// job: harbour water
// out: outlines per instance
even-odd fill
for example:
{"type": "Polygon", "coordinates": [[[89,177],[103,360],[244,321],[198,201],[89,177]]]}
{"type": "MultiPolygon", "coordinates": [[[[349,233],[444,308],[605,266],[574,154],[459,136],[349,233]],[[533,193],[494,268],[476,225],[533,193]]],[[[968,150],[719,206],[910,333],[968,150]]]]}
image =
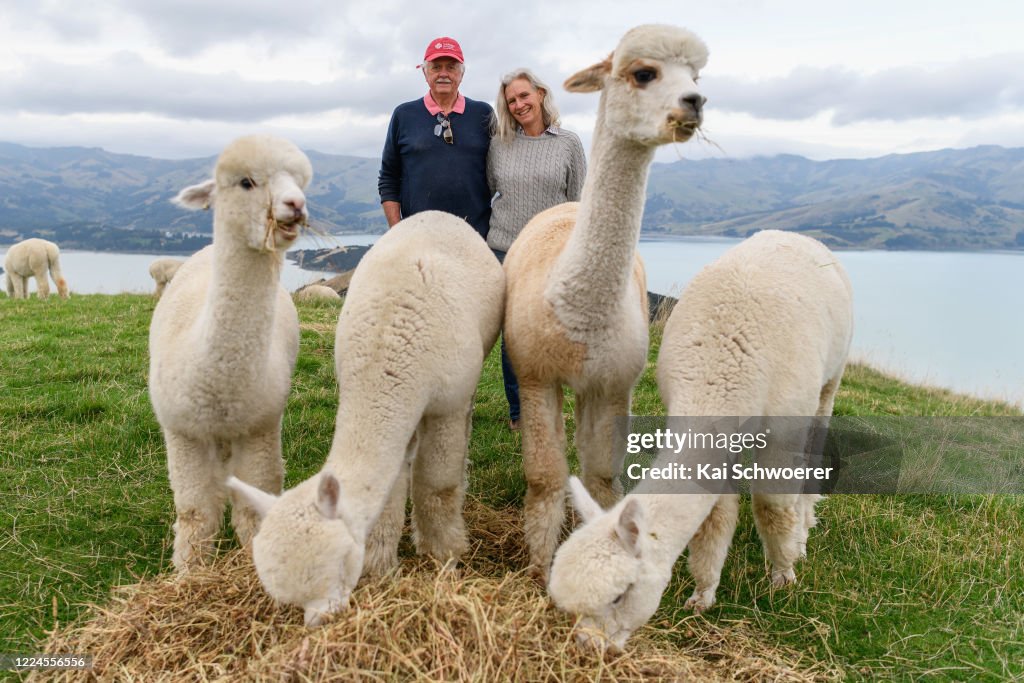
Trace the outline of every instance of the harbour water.
{"type": "MultiPolygon", "coordinates": [[[[1020,293],[1024,291],[1024,253],[837,251],[837,256],[849,272],[855,295],[855,329],[853,357],[908,379],[985,397],[1006,399],[1024,406],[1024,317],[1021,313],[1020,293]]],[[[154,287],[147,268],[158,255],[61,250],[63,271],[73,293],[151,292],[154,287]]],[[[679,238],[641,240],[640,251],[646,263],[649,290],[675,296],[703,266],[707,265],[739,240],[679,238]]],[[[296,250],[372,244],[375,235],[332,235],[300,238],[296,250]]],[[[289,291],[330,274],[303,270],[288,261],[281,278],[289,291]]],[[[7,249],[0,246],[0,261],[7,249]]]]}

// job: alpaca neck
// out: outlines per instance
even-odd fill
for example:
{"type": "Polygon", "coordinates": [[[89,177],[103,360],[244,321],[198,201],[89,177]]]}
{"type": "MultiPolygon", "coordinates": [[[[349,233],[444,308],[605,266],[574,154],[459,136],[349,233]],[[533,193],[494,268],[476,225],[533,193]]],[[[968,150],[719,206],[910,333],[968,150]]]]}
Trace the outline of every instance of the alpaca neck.
{"type": "Polygon", "coordinates": [[[604,103],[603,98],[594,136],[591,165],[582,193],[576,224],[552,271],[546,293],[560,320],[572,330],[598,327],[607,319],[616,315],[618,303],[627,296],[642,219],[648,170],[655,150],[614,134],[604,122],[604,103]]]}
{"type": "Polygon", "coordinates": [[[205,347],[203,354],[196,354],[218,364],[229,358],[234,362],[244,358],[255,376],[259,374],[267,359],[274,329],[274,321],[281,269],[283,264],[283,252],[258,252],[225,229],[219,229],[215,221],[213,268],[205,306],[202,341],[205,347]]]}
{"type": "Polygon", "coordinates": [[[648,526],[648,557],[652,563],[670,573],[673,565],[692,539],[707,516],[717,497],[709,493],[669,493],[665,494],[631,494],[642,506],[648,526]]]}
{"type": "Polygon", "coordinates": [[[353,526],[351,530],[357,537],[366,538],[382,511],[399,475],[409,456],[409,445],[426,403],[426,397],[409,390],[408,383],[402,384],[392,377],[384,376],[395,386],[381,388],[372,396],[350,394],[351,398],[347,398],[344,386],[338,410],[338,420],[330,453],[325,464],[338,479],[353,526]]]}

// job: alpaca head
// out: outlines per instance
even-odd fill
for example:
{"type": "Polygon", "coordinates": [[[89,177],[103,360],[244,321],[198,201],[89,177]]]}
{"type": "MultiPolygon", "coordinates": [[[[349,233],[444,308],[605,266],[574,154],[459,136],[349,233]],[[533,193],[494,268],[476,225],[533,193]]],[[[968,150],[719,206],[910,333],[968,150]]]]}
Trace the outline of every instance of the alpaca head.
{"type": "Polygon", "coordinates": [[[699,72],[707,63],[708,51],[703,41],[689,30],[661,25],[644,25],[632,29],[625,34],[611,55],[603,61],[579,72],[566,80],[564,88],[572,92],[588,92],[603,90],[599,116],[608,134],[632,140],[651,147],[663,144],[688,140],[703,121],[703,106],[706,100],[697,87],[699,72]]]}
{"type": "Polygon", "coordinates": [[[352,533],[353,526],[344,508],[338,480],[327,471],[311,478],[277,497],[230,476],[226,484],[255,509],[261,518],[260,528],[252,543],[253,561],[262,585],[276,601],[304,608],[305,625],[317,627],[327,615],[347,609],[350,595],[362,573],[365,541],[352,533]]]}
{"type": "Polygon", "coordinates": [[[256,135],[238,138],[221,153],[214,170],[214,177],[199,184],[185,188],[173,199],[174,203],[189,209],[206,209],[213,205],[215,211],[214,232],[240,240],[250,248],[259,251],[285,251],[299,235],[299,229],[307,223],[308,215],[304,190],[312,178],[311,164],[305,154],[289,141],[268,136],[256,135]]]}
{"type": "Polygon", "coordinates": [[[56,284],[59,296],[63,299],[69,299],[69,291],[68,286],[66,281],[62,276],[56,280],[56,284]]]}
{"type": "Polygon", "coordinates": [[[582,646],[599,650],[620,651],[631,634],[654,614],[670,577],[651,560],[647,540],[649,532],[642,508],[636,498],[628,497],[608,511],[603,511],[576,477],[571,477],[570,485],[574,506],[585,522],[559,548],[554,558],[548,585],[549,596],[559,608],[577,616],[577,641],[582,646]]]}

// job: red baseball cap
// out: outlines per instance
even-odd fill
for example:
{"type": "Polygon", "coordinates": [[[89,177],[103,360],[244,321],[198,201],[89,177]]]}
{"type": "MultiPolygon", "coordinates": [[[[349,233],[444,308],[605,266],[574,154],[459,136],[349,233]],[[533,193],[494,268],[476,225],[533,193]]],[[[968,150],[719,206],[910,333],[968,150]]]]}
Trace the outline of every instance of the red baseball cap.
{"type": "Polygon", "coordinates": [[[424,55],[424,62],[431,61],[441,57],[449,57],[453,58],[459,62],[464,64],[463,52],[458,42],[452,38],[448,37],[439,37],[429,42],[424,55]]]}

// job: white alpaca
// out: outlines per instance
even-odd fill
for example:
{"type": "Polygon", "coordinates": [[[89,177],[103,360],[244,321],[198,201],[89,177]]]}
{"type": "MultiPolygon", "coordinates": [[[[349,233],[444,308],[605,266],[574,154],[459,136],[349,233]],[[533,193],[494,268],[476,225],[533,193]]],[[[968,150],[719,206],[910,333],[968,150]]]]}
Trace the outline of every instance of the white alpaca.
{"type": "Polygon", "coordinates": [[[702,120],[703,99],[694,83],[708,56],[704,42],[687,30],[666,26],[643,26],[627,31],[611,57],[567,79],[565,88],[579,92],[602,90],[589,170],[580,203],[567,203],[542,212],[527,225],[509,251],[505,263],[507,293],[504,332],[521,391],[524,468],[528,486],[523,520],[533,575],[542,581],[547,575],[563,521],[567,469],[562,411],[564,384],[576,391],[576,444],[585,485],[603,504],[611,504],[621,494],[616,479],[621,463],[613,448],[614,419],[629,414],[632,389],[645,367],[648,344],[648,312],[644,269],[637,250],[648,169],[657,145],[689,139],[702,120]]]}
{"type": "Polygon", "coordinates": [[[304,287],[296,291],[294,297],[298,300],[340,300],[341,298],[338,292],[329,286],[316,284],[312,284],[304,287]]]}
{"type": "MultiPolygon", "coordinates": [[[[738,245],[698,274],[683,293],[666,326],[658,361],[658,384],[670,416],[830,416],[852,338],[852,293],[844,269],[827,248],[813,239],[793,233],[764,231],[738,245]]],[[[689,545],[689,564],[697,586],[687,605],[699,612],[711,606],[737,519],[738,495],[708,493],[705,488],[646,480],[610,510],[604,513],[575,478],[571,483],[574,502],[585,522],[556,552],[548,590],[556,605],[581,617],[581,642],[603,633],[593,642],[617,648],[655,612],[679,554],[689,545]]],[[[816,494],[754,493],[753,511],[776,587],[795,581],[793,563],[804,553],[808,529],[814,525],[816,494]]],[[[770,437],[768,457],[805,452],[812,434],[800,430],[770,437]]],[[[654,467],[681,458],[663,450],[654,467]]],[[[683,453],[682,462],[693,465],[700,453],[683,453]]]]}
{"type": "MultiPolygon", "coordinates": [[[[298,350],[299,330],[295,305],[279,281],[285,251],[294,242],[307,218],[304,190],[311,178],[311,166],[305,155],[289,141],[263,136],[249,136],[233,141],[219,157],[212,180],[181,190],[174,202],[189,208],[214,207],[213,243],[184,262],[155,309],[150,329],[150,397],[167,443],[169,473],[176,511],[173,563],[182,572],[207,556],[220,525],[228,492],[223,481],[233,473],[268,491],[279,492],[282,486],[281,424],[298,350]]],[[[258,526],[258,515],[233,495],[232,524],[242,544],[248,542],[258,526]]]]}
{"type": "Polygon", "coordinates": [[[159,299],[167,285],[170,283],[177,271],[184,262],[183,260],[171,258],[161,258],[152,262],[149,267],[149,273],[156,283],[156,288],[153,296],[159,299]]]}
{"type": "Polygon", "coordinates": [[[30,277],[36,277],[38,298],[48,298],[50,291],[46,273],[52,278],[61,298],[67,299],[69,295],[67,283],[62,275],[59,260],[59,248],[55,243],[37,238],[31,238],[13,245],[7,252],[4,263],[7,293],[12,298],[21,299],[28,298],[28,282],[30,277]]]}
{"type": "Polygon", "coordinates": [[[233,478],[228,485],[248,497],[264,516],[252,549],[257,572],[268,593],[281,602],[304,607],[306,625],[316,625],[326,615],[345,608],[362,571],[378,575],[397,565],[397,547],[404,519],[410,460],[414,536],[418,552],[443,560],[460,557],[467,546],[462,511],[465,487],[465,468],[473,398],[485,357],[497,338],[503,306],[504,280],[502,269],[486,245],[466,222],[447,213],[429,211],[404,219],[378,240],[356,268],[337,327],[335,349],[340,398],[332,448],[321,472],[276,498],[233,478]]]}

